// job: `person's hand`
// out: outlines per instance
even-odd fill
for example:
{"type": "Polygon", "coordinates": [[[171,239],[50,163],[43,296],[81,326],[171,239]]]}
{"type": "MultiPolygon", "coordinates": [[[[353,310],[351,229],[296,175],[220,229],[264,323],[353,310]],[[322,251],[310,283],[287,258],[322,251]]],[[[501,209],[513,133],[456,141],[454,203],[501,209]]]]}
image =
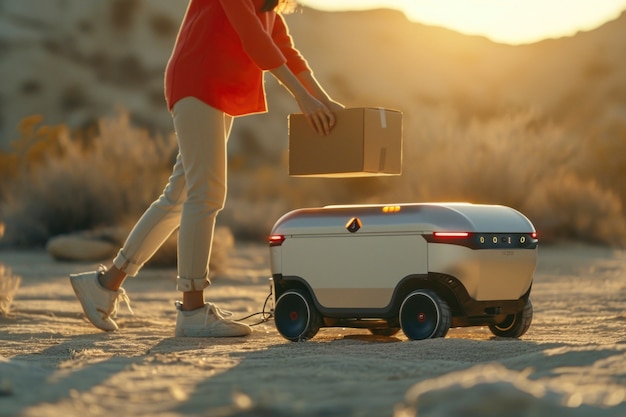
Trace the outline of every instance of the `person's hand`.
{"type": "MultiPolygon", "coordinates": [[[[336,120],[332,110],[328,106],[311,95],[308,94],[297,102],[308,123],[315,132],[321,135],[328,135],[335,124],[336,120]]],[[[334,105],[339,103],[337,102],[329,106],[339,109],[334,105]]]]}
{"type": "Polygon", "coordinates": [[[341,104],[334,101],[327,95],[319,85],[313,76],[310,71],[302,71],[298,76],[294,75],[286,64],[283,64],[270,71],[292,94],[310,126],[317,133],[321,135],[328,135],[335,124],[336,120],[333,112],[345,108],[341,104]]]}

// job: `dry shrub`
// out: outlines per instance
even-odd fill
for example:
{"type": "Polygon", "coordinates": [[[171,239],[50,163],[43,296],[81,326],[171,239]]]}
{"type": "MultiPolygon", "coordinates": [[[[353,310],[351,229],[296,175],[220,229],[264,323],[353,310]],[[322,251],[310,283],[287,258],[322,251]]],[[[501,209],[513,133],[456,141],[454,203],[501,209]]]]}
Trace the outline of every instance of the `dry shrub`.
{"type": "MultiPolygon", "coordinates": [[[[234,249],[235,240],[231,230],[227,227],[216,227],[213,239],[209,264],[209,269],[212,279],[217,275],[226,273],[229,268],[230,258],[234,249]]],[[[177,245],[178,233],[176,231],[168,238],[146,264],[146,266],[155,267],[176,267],[177,263],[177,245]]]]}
{"type": "MultiPolygon", "coordinates": [[[[0,208],[0,214],[7,227],[3,244],[17,246],[43,245],[50,237],[79,230],[90,230],[98,227],[123,224],[136,220],[141,213],[160,193],[171,171],[172,156],[175,151],[175,140],[171,138],[151,137],[147,131],[131,127],[127,113],[120,112],[117,117],[100,121],[97,135],[86,142],[71,136],[67,129],[60,130],[52,145],[57,151],[27,170],[22,170],[19,176],[10,181],[4,190],[4,200],[0,208]]],[[[40,147],[40,141],[31,146],[40,147]]]]}
{"type": "Polygon", "coordinates": [[[225,208],[218,217],[218,222],[229,226],[237,237],[249,239],[262,239],[269,234],[273,222],[290,209],[289,196],[297,193],[286,192],[288,178],[280,168],[262,167],[257,169],[239,169],[234,172],[229,172],[228,187],[228,195],[225,208]]]}
{"type": "Polygon", "coordinates": [[[287,158],[277,167],[268,166],[248,171],[240,169],[231,174],[229,181],[229,199],[222,219],[232,226],[236,235],[257,238],[266,237],[274,222],[284,213],[295,208],[339,204],[364,203],[400,203],[452,201],[508,205],[527,215],[539,231],[543,242],[553,242],[564,238],[611,245],[626,244],[626,222],[623,217],[623,196],[620,192],[621,183],[610,184],[625,169],[621,159],[626,147],[622,142],[607,140],[588,145],[584,153],[580,151],[581,145],[590,141],[550,121],[537,110],[519,110],[485,119],[467,120],[452,109],[438,108],[424,109],[418,116],[405,113],[403,167],[403,176],[362,179],[322,179],[290,178],[287,174],[287,158]]]}
{"type": "MultiPolygon", "coordinates": [[[[227,204],[218,218],[219,225],[230,227],[236,239],[264,239],[277,219],[289,210],[333,204],[456,201],[508,205],[526,214],[537,227],[544,242],[562,239],[577,239],[616,246],[626,241],[626,222],[623,217],[626,188],[617,178],[623,177],[626,127],[620,118],[612,118],[586,131],[577,131],[553,122],[538,110],[509,111],[488,117],[471,119],[454,109],[432,106],[405,115],[404,132],[403,176],[397,177],[342,179],[289,178],[286,152],[279,164],[259,166],[235,163],[230,166],[227,204]]],[[[101,120],[95,137],[87,141],[75,140],[66,129],[28,130],[17,160],[13,160],[13,173],[3,190],[0,217],[7,225],[6,245],[44,244],[50,236],[109,226],[127,226],[134,223],[145,208],[158,196],[170,173],[176,148],[174,139],[153,138],[146,132],[130,126],[127,115],[121,112],[117,118],[101,120]]],[[[246,160],[250,155],[230,155],[235,160],[246,160]]],[[[174,251],[170,250],[166,258],[172,258],[174,251]]]]}
{"type": "Polygon", "coordinates": [[[546,178],[541,182],[541,186],[533,194],[532,202],[522,208],[529,217],[535,219],[535,225],[540,232],[542,241],[552,242],[565,239],[621,246],[626,243],[626,222],[623,216],[622,203],[615,193],[601,188],[594,180],[582,180],[572,173],[560,173],[555,176],[546,178]]]}
{"type": "Polygon", "coordinates": [[[5,316],[9,316],[13,299],[18,290],[21,281],[21,277],[13,275],[10,269],[2,264],[0,264],[0,315],[5,316]]]}
{"type": "Polygon", "coordinates": [[[537,118],[532,111],[481,121],[475,120],[466,125],[459,121],[453,111],[439,111],[420,119],[421,126],[409,130],[420,133],[415,137],[405,137],[403,174],[390,189],[388,194],[395,199],[408,200],[457,200],[518,205],[532,196],[538,181],[566,162],[574,147],[566,140],[562,131],[553,125],[536,126],[537,118]],[[551,148],[559,150],[551,152],[551,148]]]}
{"type": "MultiPolygon", "coordinates": [[[[574,239],[618,246],[626,242],[626,222],[623,217],[622,200],[616,189],[596,180],[593,173],[603,167],[589,168],[591,152],[580,153],[581,139],[548,121],[536,111],[521,111],[486,120],[474,120],[467,125],[461,122],[453,111],[439,109],[420,118],[420,127],[410,125],[417,120],[408,119],[407,131],[420,133],[414,137],[405,137],[403,177],[388,180],[388,191],[378,195],[378,199],[397,202],[454,201],[508,205],[526,214],[537,227],[544,242],[566,239],[574,239]],[[585,166],[589,177],[582,176],[585,166]]],[[[614,175],[618,167],[623,168],[623,164],[615,164],[614,175]]]]}
{"type": "MultiPolygon", "coordinates": [[[[0,315],[5,316],[9,316],[13,299],[18,290],[21,281],[21,277],[15,276],[12,273],[10,269],[2,264],[0,264],[0,315]]],[[[0,221],[0,240],[3,236],[4,232],[4,224],[0,221]]]]}
{"type": "Polygon", "coordinates": [[[622,180],[626,175],[626,163],[624,163],[624,155],[626,155],[626,112],[613,111],[613,113],[597,121],[584,130],[578,145],[579,151],[576,155],[581,174],[587,178],[593,178],[600,186],[614,191],[620,199],[623,206],[626,206],[626,182],[622,180]]]}
{"type": "Polygon", "coordinates": [[[4,151],[0,150],[0,181],[0,197],[3,197],[6,191],[6,183],[19,177],[27,174],[40,167],[43,162],[51,157],[59,156],[62,151],[59,145],[59,138],[66,133],[67,128],[63,125],[51,126],[41,126],[43,118],[39,115],[33,115],[23,118],[17,127],[19,134],[19,138],[12,142],[10,151],[4,151]]]}
{"type": "Polygon", "coordinates": [[[225,209],[218,217],[218,221],[231,227],[235,236],[246,239],[265,240],[269,234],[274,223],[285,213],[298,208],[313,207],[335,204],[350,204],[374,198],[381,192],[384,182],[376,178],[356,178],[352,179],[291,177],[288,174],[288,161],[286,153],[278,166],[264,166],[254,169],[240,169],[229,173],[228,197],[225,209]]]}

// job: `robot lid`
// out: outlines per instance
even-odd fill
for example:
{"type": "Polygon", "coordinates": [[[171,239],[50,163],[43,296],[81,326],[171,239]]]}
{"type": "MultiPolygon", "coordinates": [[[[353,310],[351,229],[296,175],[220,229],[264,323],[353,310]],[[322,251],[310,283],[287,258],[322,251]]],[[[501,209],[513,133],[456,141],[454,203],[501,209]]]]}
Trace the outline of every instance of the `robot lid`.
{"type": "Polygon", "coordinates": [[[515,209],[500,205],[489,205],[465,203],[412,203],[408,204],[352,205],[335,205],[316,208],[298,209],[285,214],[275,223],[271,235],[312,235],[382,233],[419,233],[424,234],[437,232],[460,233],[486,232],[491,233],[534,233],[535,229],[529,219],[515,209]]]}

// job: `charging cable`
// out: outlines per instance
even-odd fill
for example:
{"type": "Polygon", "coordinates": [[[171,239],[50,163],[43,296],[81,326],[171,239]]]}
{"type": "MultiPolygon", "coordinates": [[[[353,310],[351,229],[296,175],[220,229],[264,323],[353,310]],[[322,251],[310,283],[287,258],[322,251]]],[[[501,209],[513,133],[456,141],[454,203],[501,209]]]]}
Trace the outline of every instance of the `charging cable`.
{"type": "Polygon", "coordinates": [[[256,316],[261,316],[260,320],[256,322],[248,325],[250,326],[254,326],[262,324],[267,322],[274,317],[273,311],[273,307],[269,306],[272,295],[271,289],[270,292],[266,298],[263,305],[262,311],[254,313],[236,320],[241,322],[252,318],[256,316]]]}

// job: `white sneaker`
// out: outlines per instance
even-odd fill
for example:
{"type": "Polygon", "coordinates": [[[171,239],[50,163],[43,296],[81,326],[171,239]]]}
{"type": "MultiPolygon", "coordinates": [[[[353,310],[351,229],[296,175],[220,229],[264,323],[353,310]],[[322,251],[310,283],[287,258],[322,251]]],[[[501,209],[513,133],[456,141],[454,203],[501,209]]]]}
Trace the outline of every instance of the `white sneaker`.
{"type": "Polygon", "coordinates": [[[226,337],[245,336],[251,334],[251,329],[248,325],[228,319],[232,314],[228,311],[222,310],[212,303],[207,303],[201,308],[189,311],[183,311],[181,302],[177,302],[176,305],[178,312],[175,331],[176,337],[226,337]]]}
{"type": "Polygon", "coordinates": [[[121,288],[116,291],[112,291],[101,286],[97,278],[107,270],[101,265],[100,268],[96,271],[70,275],[70,281],[75,293],[79,300],[86,316],[92,324],[101,329],[107,331],[113,331],[118,330],[118,326],[112,318],[116,316],[120,300],[125,302],[131,314],[133,313],[130,307],[130,301],[124,289],[121,288]]]}

